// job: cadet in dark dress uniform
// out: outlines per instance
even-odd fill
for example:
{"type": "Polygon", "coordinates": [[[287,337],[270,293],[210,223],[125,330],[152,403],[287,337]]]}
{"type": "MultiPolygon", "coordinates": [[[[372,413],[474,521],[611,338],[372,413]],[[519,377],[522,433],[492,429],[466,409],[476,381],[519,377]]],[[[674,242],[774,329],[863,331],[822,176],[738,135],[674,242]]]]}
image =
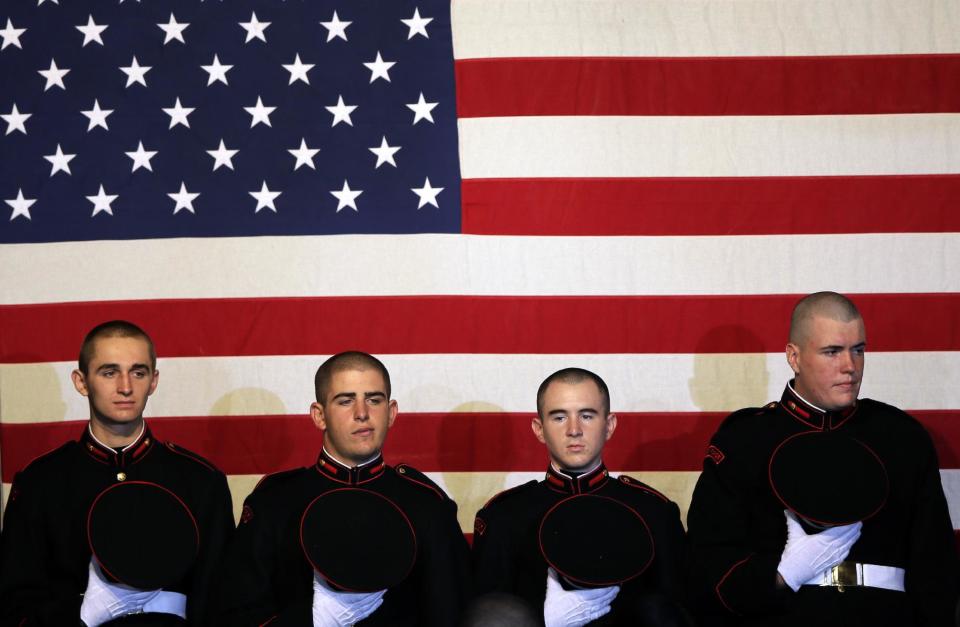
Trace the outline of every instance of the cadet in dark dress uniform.
{"type": "MultiPolygon", "coordinates": [[[[82,614],[91,627],[126,613],[149,611],[182,615],[193,625],[205,625],[209,583],[233,528],[232,506],[225,476],[204,459],[171,443],[157,442],[142,418],[143,409],[158,380],[152,343],[142,330],[127,322],[115,321],[98,326],[88,334],[81,353],[80,368],[72,373],[77,389],[90,399],[91,418],[80,437],[35,460],[15,476],[4,520],[0,569],[0,610],[2,625],[79,625],[82,614]],[[87,581],[100,568],[92,558],[87,529],[88,512],[97,495],[114,484],[133,481],[155,483],[174,493],[193,514],[200,540],[196,561],[181,580],[161,591],[131,591],[113,587],[108,580],[87,581]]],[[[151,529],[142,529],[141,543],[151,543],[151,529]]],[[[135,556],[141,550],[133,544],[127,550],[135,556]]]]}
{"type": "MultiPolygon", "coordinates": [[[[787,386],[780,401],[758,409],[743,409],[727,418],[711,441],[687,518],[692,557],[690,581],[705,625],[896,627],[953,625],[958,589],[958,565],[952,527],[940,481],[937,458],[928,433],[916,420],[894,407],[858,397],[864,361],[865,332],[862,319],[851,301],[838,294],[828,292],[809,295],[795,309],[786,356],[796,376],[787,386]],[[819,432],[848,437],[872,451],[883,465],[889,483],[886,498],[877,512],[858,523],[830,528],[818,534],[791,524],[790,538],[784,512],[788,508],[772,489],[777,477],[771,476],[771,454],[792,435],[819,432]]],[[[812,454],[798,480],[817,481],[831,466],[833,460],[812,454]]],[[[837,486],[825,485],[824,499],[836,499],[837,486]]]]}
{"type": "MultiPolygon", "coordinates": [[[[677,505],[652,488],[627,476],[611,477],[600,459],[604,445],[616,428],[616,416],[609,412],[609,393],[605,384],[595,373],[571,367],[548,376],[538,392],[538,417],[533,420],[533,432],[547,447],[551,461],[544,481],[534,481],[498,494],[478,512],[475,524],[473,552],[476,595],[501,592],[518,596],[534,607],[547,624],[582,625],[594,620],[593,624],[642,625],[681,625],[679,605],[683,600],[684,534],[677,505]],[[652,563],[643,573],[623,584],[613,598],[598,602],[589,596],[577,604],[577,599],[547,599],[548,563],[540,545],[539,530],[545,515],[558,503],[574,495],[592,495],[610,498],[640,514],[647,524],[654,547],[652,563]],[[556,609],[564,604],[570,611],[556,609]]],[[[593,534],[611,534],[606,522],[598,518],[592,525],[593,534]]],[[[594,590],[561,590],[561,596],[588,593],[594,590]]],[[[569,550],[578,551],[574,542],[569,550]]]]}
{"type": "MultiPolygon", "coordinates": [[[[318,402],[311,405],[311,416],[324,434],[324,447],[315,465],[265,477],[246,500],[240,522],[223,568],[220,621],[224,626],[268,625],[410,625],[457,626],[469,595],[469,550],[456,518],[456,504],[423,474],[408,466],[386,466],[381,451],[388,430],[397,416],[397,403],[390,399],[389,375],[380,361],[364,353],[344,353],[331,357],[318,369],[316,380],[318,402]],[[386,497],[404,513],[416,537],[416,559],[408,576],[398,585],[372,593],[354,593],[336,588],[310,564],[301,539],[303,514],[317,497],[343,488],[367,490],[386,497]]],[[[358,551],[374,539],[348,535],[324,539],[342,553],[344,543],[356,543],[358,551]]],[[[351,565],[375,579],[380,563],[356,563],[351,565]]],[[[321,510],[327,516],[335,517],[344,513],[321,510]]]]}

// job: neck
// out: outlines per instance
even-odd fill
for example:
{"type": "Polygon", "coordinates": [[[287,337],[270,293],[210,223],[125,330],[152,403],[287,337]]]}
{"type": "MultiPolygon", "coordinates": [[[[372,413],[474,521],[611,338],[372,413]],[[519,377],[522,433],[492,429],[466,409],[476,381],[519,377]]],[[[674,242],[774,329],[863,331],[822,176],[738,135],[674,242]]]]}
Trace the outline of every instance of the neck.
{"type": "Polygon", "coordinates": [[[105,423],[99,420],[95,417],[91,417],[89,425],[91,433],[96,440],[102,444],[110,448],[119,448],[127,446],[131,444],[139,438],[145,427],[145,423],[142,417],[137,420],[130,423],[105,423]]]}
{"type": "Polygon", "coordinates": [[[349,462],[342,459],[333,453],[325,446],[323,448],[324,453],[334,461],[346,468],[354,468],[362,466],[371,462],[379,457],[380,453],[379,451],[369,458],[358,462],[349,462]]]}

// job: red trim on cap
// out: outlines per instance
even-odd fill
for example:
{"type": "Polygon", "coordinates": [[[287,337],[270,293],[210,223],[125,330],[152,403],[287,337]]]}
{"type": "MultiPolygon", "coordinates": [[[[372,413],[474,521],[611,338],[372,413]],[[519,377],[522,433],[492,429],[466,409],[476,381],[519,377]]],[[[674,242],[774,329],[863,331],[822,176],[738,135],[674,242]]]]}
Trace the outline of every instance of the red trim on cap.
{"type": "Polygon", "coordinates": [[[275,615],[271,617],[265,622],[260,624],[258,627],[264,627],[275,620],[277,617],[277,615],[275,615]]]}
{"type": "Polygon", "coordinates": [[[628,505],[610,497],[592,494],[575,494],[557,502],[543,515],[538,530],[537,536],[540,552],[546,562],[558,573],[573,583],[589,586],[596,586],[600,587],[618,585],[634,579],[644,573],[654,560],[656,548],[652,533],[647,522],[638,512],[628,505]],[[635,515],[640,521],[646,530],[650,540],[651,552],[650,558],[634,575],[622,580],[603,582],[587,582],[571,576],[556,566],[548,557],[542,543],[543,526],[546,520],[554,510],[562,504],[577,498],[597,498],[611,501],[623,507],[635,515]]]}
{"type": "Polygon", "coordinates": [[[748,556],[732,565],[715,586],[715,592],[719,601],[729,612],[738,616],[742,615],[729,606],[725,600],[720,590],[720,588],[726,580],[732,573],[734,570],[749,560],[753,555],[751,552],[748,556]]]}
{"type": "Polygon", "coordinates": [[[370,592],[366,590],[357,590],[349,588],[333,580],[326,574],[312,561],[304,540],[304,525],[307,514],[317,501],[324,497],[337,492],[352,491],[364,492],[381,498],[398,511],[407,524],[413,539],[413,549],[414,559],[401,581],[407,578],[415,565],[418,552],[418,545],[416,533],[410,520],[403,510],[389,498],[377,492],[365,489],[353,487],[345,487],[328,491],[314,498],[307,506],[301,516],[299,535],[301,549],[306,559],[313,569],[329,582],[344,591],[361,593],[370,592]]]}
{"type": "Polygon", "coordinates": [[[94,549],[91,534],[91,519],[94,509],[101,498],[109,491],[126,486],[135,485],[146,485],[158,488],[172,496],[185,510],[193,524],[196,538],[196,547],[195,558],[199,554],[200,544],[200,535],[198,525],[194,516],[190,509],[178,495],[161,485],[147,481],[138,480],[136,481],[128,481],[111,485],[106,488],[99,493],[89,507],[86,521],[88,546],[94,559],[103,571],[115,580],[126,585],[122,580],[107,569],[97,555],[94,549]]]}
{"type": "Polygon", "coordinates": [[[788,503],[777,490],[772,475],[772,466],[773,460],[779,450],[788,442],[798,437],[824,433],[822,430],[797,433],[783,440],[772,452],[768,460],[768,482],[773,493],[777,500],[789,510],[805,520],[819,525],[830,526],[836,526],[854,523],[867,520],[873,517],[885,506],[889,493],[889,478],[886,472],[885,464],[875,451],[859,439],[850,437],[849,439],[861,445],[876,459],[882,470],[886,481],[886,494],[878,507],[868,515],[860,519],[839,522],[819,520],[801,513],[788,503]]]}

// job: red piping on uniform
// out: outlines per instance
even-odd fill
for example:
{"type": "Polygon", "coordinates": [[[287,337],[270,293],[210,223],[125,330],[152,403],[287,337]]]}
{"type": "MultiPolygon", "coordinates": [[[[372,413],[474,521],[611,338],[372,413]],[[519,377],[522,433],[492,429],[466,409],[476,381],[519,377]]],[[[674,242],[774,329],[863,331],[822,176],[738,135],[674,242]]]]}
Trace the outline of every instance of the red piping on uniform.
{"type": "Polygon", "coordinates": [[[635,484],[631,481],[622,481],[620,482],[633,488],[642,490],[651,494],[659,498],[665,502],[669,502],[669,499],[661,493],[656,490],[643,485],[635,484]]]}
{"type": "Polygon", "coordinates": [[[728,611],[740,617],[741,614],[732,609],[725,601],[721,592],[720,593],[720,588],[732,572],[738,567],[743,564],[751,558],[754,554],[750,553],[747,557],[732,565],[720,580],[715,587],[716,594],[719,600],[724,607],[728,611]]]}

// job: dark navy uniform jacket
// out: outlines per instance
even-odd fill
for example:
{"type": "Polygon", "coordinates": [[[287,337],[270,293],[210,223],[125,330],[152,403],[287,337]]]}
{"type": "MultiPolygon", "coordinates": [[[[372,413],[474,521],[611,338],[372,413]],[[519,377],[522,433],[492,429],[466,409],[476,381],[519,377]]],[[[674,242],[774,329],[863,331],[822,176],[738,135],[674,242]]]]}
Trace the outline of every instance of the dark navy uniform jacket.
{"type": "Polygon", "coordinates": [[[469,549],[456,517],[456,504],[438,487],[419,471],[405,465],[387,466],[381,456],[358,467],[347,468],[322,451],[315,465],[266,476],[246,499],[241,519],[224,563],[220,594],[220,624],[232,627],[268,625],[274,627],[286,625],[312,627],[313,569],[305,557],[300,542],[300,524],[303,513],[316,497],[331,490],[352,486],[377,492],[393,501],[407,516],[416,535],[417,555],[413,570],[403,582],[387,591],[379,608],[359,625],[421,625],[448,627],[457,625],[469,598],[469,549]]]}
{"type": "MultiPolygon", "coordinates": [[[[187,616],[191,625],[208,625],[206,613],[211,579],[233,528],[232,503],[224,474],[198,455],[169,443],[157,441],[147,426],[136,441],[119,453],[93,439],[88,426],[82,436],[34,460],[15,476],[4,519],[0,559],[0,625],[61,627],[80,624],[79,611],[86,585],[91,554],[87,538],[87,515],[94,498],[104,489],[121,481],[146,481],[159,484],[176,494],[192,512],[199,528],[200,546],[196,563],[181,582],[166,589],[188,595],[187,616]]],[[[144,530],[143,543],[149,543],[151,530],[144,530]]],[[[136,555],[137,547],[131,546],[130,551],[136,555]]]]}
{"type": "MultiPolygon", "coordinates": [[[[683,576],[685,561],[685,539],[677,505],[652,488],[628,476],[611,477],[602,463],[597,469],[573,478],[549,466],[544,482],[532,481],[494,496],[476,516],[473,545],[475,592],[479,595],[496,592],[514,595],[526,601],[538,616],[542,617],[548,566],[539,548],[539,528],[544,515],[558,502],[576,494],[593,494],[616,499],[640,513],[648,524],[655,546],[654,561],[643,574],[623,585],[612,605],[611,612],[591,625],[640,625],[637,615],[637,604],[643,596],[656,595],[678,605],[683,601],[683,576]]],[[[597,521],[596,533],[605,533],[603,521],[597,521]]]]}
{"type": "MultiPolygon", "coordinates": [[[[918,421],[894,407],[865,398],[843,411],[824,412],[808,404],[788,385],[780,401],[758,408],[741,410],[728,417],[711,440],[688,515],[688,530],[692,556],[690,580],[693,592],[698,598],[703,624],[775,626],[864,627],[953,626],[958,590],[958,561],[952,526],[940,480],[937,457],[929,435],[918,421]],[[885,464],[890,486],[888,500],[879,513],[863,523],[861,536],[851,549],[847,561],[903,568],[906,572],[906,593],[877,588],[801,586],[799,593],[775,586],[776,571],[787,538],[783,506],[774,496],[768,480],[769,457],[778,444],[793,434],[816,430],[837,430],[868,445],[885,464]]],[[[830,464],[829,459],[810,459],[810,464],[830,464]]]]}

